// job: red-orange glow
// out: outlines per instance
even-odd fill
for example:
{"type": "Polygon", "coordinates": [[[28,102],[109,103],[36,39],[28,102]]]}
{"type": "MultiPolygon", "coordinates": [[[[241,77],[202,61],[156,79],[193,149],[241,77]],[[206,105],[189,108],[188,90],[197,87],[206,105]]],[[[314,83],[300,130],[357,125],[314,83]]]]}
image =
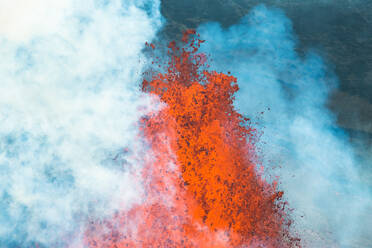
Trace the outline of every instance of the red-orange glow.
{"type": "Polygon", "coordinates": [[[143,91],[156,95],[166,105],[161,111],[144,117],[142,121],[143,133],[152,151],[152,158],[147,160],[142,172],[142,180],[145,186],[145,193],[143,203],[135,206],[128,212],[119,213],[111,219],[102,223],[96,222],[91,224],[85,239],[87,246],[116,248],[127,247],[262,247],[299,247],[299,240],[291,236],[289,232],[290,221],[286,213],[286,205],[281,199],[284,193],[276,189],[276,183],[271,184],[265,181],[256,170],[255,159],[256,155],[254,147],[255,131],[248,126],[247,120],[233,108],[234,93],[239,90],[236,77],[202,69],[206,56],[197,52],[201,42],[192,30],[185,32],[182,41],[186,44],[184,48],[178,48],[174,42],[169,45],[171,58],[166,72],[157,74],[149,81],[144,80],[142,87],[143,91]]]}

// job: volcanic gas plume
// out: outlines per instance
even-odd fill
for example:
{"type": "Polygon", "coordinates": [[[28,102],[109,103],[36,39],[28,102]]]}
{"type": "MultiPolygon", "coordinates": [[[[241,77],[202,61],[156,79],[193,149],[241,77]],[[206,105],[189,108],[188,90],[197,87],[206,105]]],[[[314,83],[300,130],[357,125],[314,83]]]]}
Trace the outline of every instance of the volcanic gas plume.
{"type": "MultiPolygon", "coordinates": [[[[238,91],[237,78],[231,75],[207,70],[206,55],[197,52],[203,41],[191,29],[184,34],[181,48],[174,41],[169,44],[169,61],[163,73],[149,73],[151,80],[143,80],[142,90],[160,99],[164,106],[160,111],[150,113],[142,118],[141,123],[143,137],[150,147],[151,156],[145,158],[146,162],[138,179],[142,181],[145,186],[142,203],[136,205],[128,211],[118,213],[111,219],[103,221],[92,221],[85,234],[85,244],[89,247],[215,247],[299,247],[299,240],[291,234],[289,229],[291,222],[286,203],[282,200],[283,192],[278,190],[276,182],[268,183],[258,171],[255,147],[256,130],[250,126],[249,120],[237,112],[233,107],[234,93],[238,91]]],[[[153,50],[155,45],[149,45],[153,50]]]]}
{"type": "Polygon", "coordinates": [[[300,44],[291,21],[282,10],[259,5],[237,23],[227,27],[217,23],[205,23],[185,33],[182,40],[164,45],[164,35],[172,24],[161,12],[161,0],[82,0],[34,0],[0,1],[0,216],[0,248],[138,248],[196,248],[235,247],[239,248],[340,247],[370,247],[356,242],[369,239],[372,225],[368,217],[372,199],[369,189],[359,175],[362,168],[345,131],[337,127],[336,117],[326,106],[333,91],[337,89],[337,77],[327,63],[313,50],[298,54],[300,44]]]}

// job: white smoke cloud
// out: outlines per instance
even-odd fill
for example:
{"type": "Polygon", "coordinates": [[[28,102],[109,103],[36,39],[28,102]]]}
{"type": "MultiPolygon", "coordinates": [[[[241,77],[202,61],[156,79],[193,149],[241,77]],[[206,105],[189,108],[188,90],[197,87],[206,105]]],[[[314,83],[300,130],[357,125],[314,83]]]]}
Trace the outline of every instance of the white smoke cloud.
{"type": "Polygon", "coordinates": [[[141,53],[145,42],[152,39],[162,23],[158,1],[106,1],[90,0],[76,1],[24,0],[10,1],[0,0],[0,123],[0,247],[28,247],[31,242],[38,242],[47,247],[63,245],[64,240],[72,243],[71,237],[79,234],[81,226],[86,219],[108,215],[137,201],[141,188],[130,175],[129,171],[140,166],[125,149],[136,147],[137,152],[144,149],[137,138],[138,131],[136,125],[139,117],[147,110],[155,107],[148,98],[139,92],[139,84],[144,58],[141,53]]]}
{"type": "Polygon", "coordinates": [[[31,39],[36,35],[49,34],[52,32],[58,32],[58,28],[62,23],[66,14],[71,10],[72,0],[66,0],[62,1],[54,0],[14,0],[10,1],[6,0],[0,0],[0,35],[5,36],[9,39],[15,41],[23,41],[31,39]]]}
{"type": "Polygon", "coordinates": [[[280,170],[276,171],[281,177],[283,189],[290,206],[294,208],[295,228],[300,231],[305,247],[331,247],[335,245],[343,247],[353,247],[372,232],[372,224],[368,223],[367,206],[371,206],[371,195],[361,181],[358,174],[357,163],[345,133],[336,127],[335,118],[325,106],[329,94],[337,85],[337,80],[318,55],[310,51],[303,57],[296,53],[296,37],[294,36],[291,23],[280,10],[258,6],[238,24],[224,30],[217,24],[212,23],[201,26],[199,30],[201,37],[207,41],[201,48],[213,58],[212,67],[220,71],[231,71],[233,75],[237,76],[240,89],[235,103],[240,112],[251,117],[256,117],[260,111],[264,111],[261,122],[263,130],[261,149],[266,167],[281,165],[280,170]]]}

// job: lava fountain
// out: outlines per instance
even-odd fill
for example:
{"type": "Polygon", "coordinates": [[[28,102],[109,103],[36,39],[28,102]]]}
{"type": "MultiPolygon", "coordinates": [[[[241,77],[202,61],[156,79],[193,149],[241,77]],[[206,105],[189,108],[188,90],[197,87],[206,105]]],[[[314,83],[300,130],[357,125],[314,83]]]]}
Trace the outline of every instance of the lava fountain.
{"type": "MultiPolygon", "coordinates": [[[[292,235],[290,231],[291,220],[288,214],[287,204],[282,198],[283,192],[278,190],[277,183],[266,181],[257,168],[257,154],[255,150],[256,130],[250,126],[249,120],[237,112],[233,107],[234,93],[238,91],[237,78],[231,75],[208,70],[205,55],[197,51],[203,42],[192,29],[184,33],[181,48],[171,41],[168,52],[169,59],[164,72],[152,73],[150,80],[143,80],[142,90],[157,97],[165,106],[160,110],[143,117],[140,123],[143,137],[150,147],[150,155],[146,159],[139,178],[144,186],[143,201],[127,211],[115,214],[110,220],[91,221],[83,237],[86,247],[109,248],[136,247],[275,247],[300,247],[300,240],[292,235]]],[[[148,46],[155,49],[153,45],[148,46]]]]}

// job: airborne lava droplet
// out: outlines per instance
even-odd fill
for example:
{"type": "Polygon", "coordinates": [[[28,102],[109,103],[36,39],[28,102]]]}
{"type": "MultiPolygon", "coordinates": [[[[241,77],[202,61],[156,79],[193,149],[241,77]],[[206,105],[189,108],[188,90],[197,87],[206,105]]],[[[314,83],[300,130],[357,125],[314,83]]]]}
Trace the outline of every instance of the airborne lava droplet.
{"type": "Polygon", "coordinates": [[[157,113],[153,113],[143,118],[142,123],[144,139],[150,144],[153,158],[148,160],[142,172],[142,180],[145,186],[144,203],[135,206],[128,212],[119,213],[110,220],[100,222],[96,221],[86,232],[86,245],[90,247],[118,247],[249,247],[300,247],[300,240],[290,234],[289,227],[292,222],[288,215],[286,204],[282,199],[283,192],[277,190],[277,182],[271,183],[264,180],[255,164],[255,130],[248,126],[247,120],[233,108],[234,93],[239,90],[235,76],[202,69],[207,57],[203,54],[197,52],[202,42],[194,30],[188,30],[183,37],[184,47],[177,47],[175,42],[170,43],[169,48],[170,60],[165,73],[158,73],[149,81],[143,80],[142,91],[158,96],[166,106],[157,113]]]}

